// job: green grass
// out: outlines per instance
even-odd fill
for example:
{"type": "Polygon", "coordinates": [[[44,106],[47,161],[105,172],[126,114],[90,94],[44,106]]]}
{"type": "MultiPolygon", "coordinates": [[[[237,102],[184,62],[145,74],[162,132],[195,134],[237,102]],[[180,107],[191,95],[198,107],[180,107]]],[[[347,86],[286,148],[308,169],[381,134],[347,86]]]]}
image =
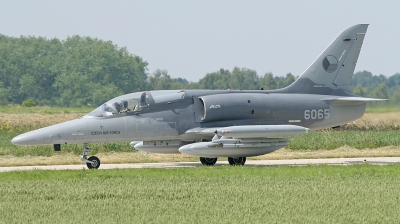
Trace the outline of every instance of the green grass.
{"type": "Polygon", "coordinates": [[[370,149],[379,148],[387,146],[400,146],[399,130],[388,130],[378,131],[374,130],[370,131],[339,130],[338,130],[325,130],[321,131],[315,131],[302,135],[289,138],[291,141],[287,148],[295,150],[303,150],[336,149],[343,146],[349,146],[353,148],[360,149],[364,149],[368,148],[370,149]]]}
{"type": "MultiPolygon", "coordinates": [[[[291,141],[286,148],[294,150],[303,150],[336,149],[343,146],[347,146],[358,149],[370,149],[379,148],[387,146],[400,146],[399,132],[395,130],[375,131],[363,131],[341,130],[337,131],[331,130],[326,131],[317,131],[289,138],[291,141]]],[[[24,147],[16,146],[11,144],[11,139],[19,134],[15,132],[0,132],[0,155],[27,156],[50,156],[57,155],[61,153],[73,153],[77,155],[81,154],[83,145],[81,144],[62,145],[62,152],[56,152],[53,150],[53,146],[32,146],[24,147]]],[[[136,150],[129,145],[129,141],[124,143],[100,143],[90,144],[91,150],[91,155],[101,152],[135,152],[136,150]]]]}
{"type": "Polygon", "coordinates": [[[0,173],[0,223],[55,223],[82,223],[89,222],[112,223],[321,223],[397,223],[400,218],[400,165],[376,166],[372,165],[329,166],[318,166],[288,167],[233,167],[229,166],[163,169],[90,170],[70,171],[32,171],[0,173]]]}
{"type": "Polygon", "coordinates": [[[67,114],[72,113],[81,113],[85,114],[88,113],[94,109],[95,108],[85,108],[87,107],[81,108],[74,108],[54,107],[41,106],[29,107],[25,107],[13,105],[9,105],[5,106],[0,105],[0,113],[20,114],[25,113],[37,113],[54,114],[58,114],[63,113],[67,114]]]}
{"type": "Polygon", "coordinates": [[[378,113],[395,112],[400,112],[400,106],[396,105],[391,105],[379,106],[375,106],[367,105],[365,113],[378,113]]]}

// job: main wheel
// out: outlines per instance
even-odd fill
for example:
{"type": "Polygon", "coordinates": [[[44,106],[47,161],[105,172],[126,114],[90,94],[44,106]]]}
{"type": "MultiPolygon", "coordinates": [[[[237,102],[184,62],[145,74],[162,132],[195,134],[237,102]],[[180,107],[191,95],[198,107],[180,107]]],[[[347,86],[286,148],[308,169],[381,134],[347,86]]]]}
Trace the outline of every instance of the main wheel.
{"type": "Polygon", "coordinates": [[[100,161],[96,156],[92,156],[88,158],[88,160],[94,162],[92,163],[86,163],[88,168],[91,169],[98,169],[100,165],[100,161]]]}
{"type": "Polygon", "coordinates": [[[212,158],[200,157],[200,160],[203,165],[211,166],[215,164],[216,163],[218,158],[212,158]]]}
{"type": "Polygon", "coordinates": [[[230,165],[241,165],[241,166],[245,164],[246,160],[246,157],[228,157],[228,161],[230,165]]]}

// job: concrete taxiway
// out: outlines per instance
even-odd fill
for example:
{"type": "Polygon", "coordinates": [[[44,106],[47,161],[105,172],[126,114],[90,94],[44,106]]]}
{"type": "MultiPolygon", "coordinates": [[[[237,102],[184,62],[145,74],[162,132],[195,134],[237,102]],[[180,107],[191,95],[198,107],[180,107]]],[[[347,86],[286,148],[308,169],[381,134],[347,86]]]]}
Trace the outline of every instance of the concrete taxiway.
{"type": "MultiPolygon", "coordinates": [[[[317,165],[322,164],[341,165],[345,165],[366,163],[379,165],[383,165],[392,164],[400,162],[400,157],[377,157],[375,158],[341,158],[319,159],[303,159],[281,160],[247,160],[245,166],[280,166],[303,165],[317,165]]],[[[168,168],[191,167],[201,166],[201,162],[164,162],[162,163],[144,163],[122,164],[101,164],[100,169],[115,169],[138,168],[168,168]]],[[[40,166],[28,166],[6,167],[0,167],[0,172],[14,171],[31,170],[78,170],[87,169],[86,164],[80,165],[62,165],[40,166]]],[[[218,161],[214,166],[228,165],[228,161],[218,161]]]]}

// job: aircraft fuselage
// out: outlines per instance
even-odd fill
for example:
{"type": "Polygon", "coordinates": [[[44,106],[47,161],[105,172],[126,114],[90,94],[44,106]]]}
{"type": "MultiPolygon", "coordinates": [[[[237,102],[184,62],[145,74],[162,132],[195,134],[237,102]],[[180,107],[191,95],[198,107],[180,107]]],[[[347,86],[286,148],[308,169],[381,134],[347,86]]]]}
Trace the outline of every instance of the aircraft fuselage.
{"type": "MultiPolygon", "coordinates": [[[[201,139],[210,140],[208,136],[202,136],[189,131],[198,128],[206,128],[249,125],[282,125],[289,124],[301,126],[314,130],[332,127],[344,124],[359,118],[363,115],[366,103],[355,105],[334,105],[329,101],[323,100],[337,96],[301,94],[270,93],[266,91],[209,91],[186,90],[183,99],[151,105],[144,111],[138,113],[132,112],[122,113],[107,117],[101,117],[87,115],[81,118],[33,131],[20,135],[18,140],[20,145],[91,143],[96,142],[113,142],[171,140],[178,140],[188,142],[194,142],[201,139]]],[[[150,95],[151,91],[146,93],[150,95]]]]}

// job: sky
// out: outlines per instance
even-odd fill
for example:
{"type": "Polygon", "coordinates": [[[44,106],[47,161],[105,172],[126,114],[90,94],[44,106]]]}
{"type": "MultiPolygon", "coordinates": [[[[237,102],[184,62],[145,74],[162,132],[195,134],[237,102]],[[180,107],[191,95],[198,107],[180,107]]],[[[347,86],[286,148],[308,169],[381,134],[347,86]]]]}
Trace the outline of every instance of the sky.
{"type": "Polygon", "coordinates": [[[207,74],[217,71],[221,68],[231,70],[235,67],[253,69],[261,76],[270,71],[276,76],[284,76],[289,72],[296,76],[301,75],[308,67],[343,30],[350,26],[361,23],[370,25],[367,32],[357,65],[356,71],[368,70],[376,75],[390,76],[400,71],[400,21],[399,17],[400,1],[394,0],[367,1],[351,0],[322,1],[318,0],[284,0],[280,1],[264,0],[260,1],[252,0],[235,1],[205,0],[200,1],[150,0],[125,1],[119,0],[108,1],[100,0],[43,0],[39,1],[29,0],[0,0],[0,34],[16,37],[23,36],[38,36],[63,40],[72,35],[87,36],[113,42],[120,47],[126,47],[130,53],[141,57],[149,63],[147,72],[151,74],[157,69],[167,70],[169,75],[174,78],[180,77],[196,82],[207,74]]]}

